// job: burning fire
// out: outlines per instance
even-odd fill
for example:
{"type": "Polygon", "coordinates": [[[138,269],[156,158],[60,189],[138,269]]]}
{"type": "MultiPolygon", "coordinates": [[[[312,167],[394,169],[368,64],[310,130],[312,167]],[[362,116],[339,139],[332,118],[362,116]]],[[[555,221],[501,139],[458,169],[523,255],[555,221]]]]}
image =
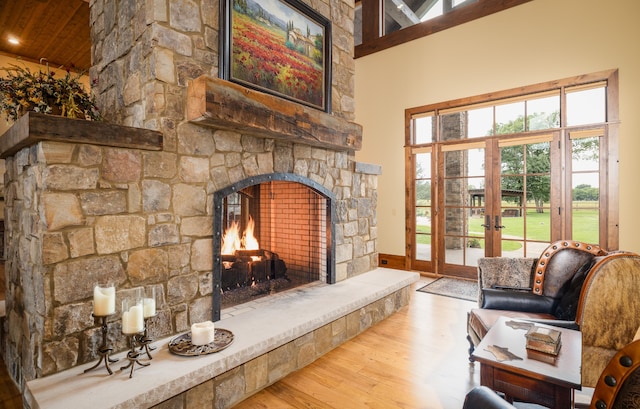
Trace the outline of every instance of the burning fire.
{"type": "Polygon", "coordinates": [[[257,240],[254,235],[255,224],[253,219],[250,215],[249,220],[241,241],[243,246],[245,250],[257,250],[260,248],[257,240]]]}
{"type": "Polygon", "coordinates": [[[230,227],[226,230],[222,239],[222,243],[221,254],[230,255],[234,255],[237,250],[259,250],[259,244],[254,235],[255,224],[253,219],[250,215],[245,231],[240,239],[239,226],[235,220],[230,227]]]}

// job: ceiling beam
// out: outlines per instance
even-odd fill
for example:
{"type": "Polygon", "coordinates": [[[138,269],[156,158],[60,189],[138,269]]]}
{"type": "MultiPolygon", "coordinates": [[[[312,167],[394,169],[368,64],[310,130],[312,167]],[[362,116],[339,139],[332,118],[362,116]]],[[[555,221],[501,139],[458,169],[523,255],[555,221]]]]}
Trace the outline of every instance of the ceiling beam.
{"type": "Polygon", "coordinates": [[[427,0],[422,3],[422,4],[415,12],[419,19],[421,19],[432,9],[435,4],[437,4],[438,0],[427,0]]]}
{"type": "Polygon", "coordinates": [[[402,28],[410,26],[415,24],[420,23],[420,19],[416,15],[403,0],[385,0],[385,14],[389,15],[392,19],[396,21],[402,28]]]}

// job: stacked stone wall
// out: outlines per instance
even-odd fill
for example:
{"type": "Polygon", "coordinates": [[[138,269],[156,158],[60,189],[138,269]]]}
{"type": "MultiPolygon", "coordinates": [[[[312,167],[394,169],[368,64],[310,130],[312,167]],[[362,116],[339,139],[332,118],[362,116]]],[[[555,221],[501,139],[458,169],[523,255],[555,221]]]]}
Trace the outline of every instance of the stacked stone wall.
{"type": "MultiPolygon", "coordinates": [[[[203,75],[218,77],[219,43],[221,32],[218,0],[156,0],[152,1],[96,0],[91,2],[92,65],[90,76],[98,106],[109,121],[120,124],[162,131],[165,136],[168,150],[175,150],[176,127],[185,119],[186,89],[188,81],[203,75]]],[[[346,0],[301,0],[331,22],[332,79],[331,86],[332,114],[347,120],[355,119],[354,88],[355,63],[353,58],[354,2],[346,0]]]]}
{"type": "MultiPolygon", "coordinates": [[[[211,317],[212,267],[212,193],[252,175],[276,172],[298,174],[321,184],[336,194],[335,265],[337,282],[377,267],[376,228],[377,172],[357,171],[352,152],[338,152],[295,143],[199,127],[184,120],[188,82],[202,75],[218,76],[220,24],[218,0],[91,0],[90,9],[93,66],[90,71],[92,90],[106,121],[116,124],[161,131],[164,143],[161,151],[54,142],[41,142],[21,150],[6,160],[7,312],[4,359],[18,384],[96,359],[95,352],[100,341],[100,328],[91,316],[92,288],[98,280],[108,275],[118,286],[118,299],[137,288],[154,286],[160,297],[158,318],[153,322],[152,332],[158,337],[186,331],[191,323],[211,317]]],[[[332,21],[332,115],[348,120],[354,120],[353,2],[344,0],[304,0],[310,7],[332,21]]],[[[109,319],[109,342],[117,351],[125,349],[118,316],[109,319]]]]}

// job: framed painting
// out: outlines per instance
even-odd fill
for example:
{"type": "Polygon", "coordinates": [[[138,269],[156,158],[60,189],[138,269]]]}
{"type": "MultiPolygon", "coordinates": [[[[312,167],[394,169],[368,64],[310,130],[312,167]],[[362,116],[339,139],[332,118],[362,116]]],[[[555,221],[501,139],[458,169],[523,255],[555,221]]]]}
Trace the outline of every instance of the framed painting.
{"type": "Polygon", "coordinates": [[[221,0],[221,31],[220,74],[221,78],[255,89],[275,95],[328,112],[331,108],[331,22],[305,4],[297,0],[221,0]]]}

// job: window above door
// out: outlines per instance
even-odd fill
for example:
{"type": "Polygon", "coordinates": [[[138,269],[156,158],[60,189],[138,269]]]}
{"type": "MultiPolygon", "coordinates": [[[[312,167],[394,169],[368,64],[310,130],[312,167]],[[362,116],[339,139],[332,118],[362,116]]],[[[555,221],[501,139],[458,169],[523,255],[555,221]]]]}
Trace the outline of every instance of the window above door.
{"type": "Polygon", "coordinates": [[[354,20],[355,58],[360,57],[379,51],[422,37],[525,3],[532,0],[379,0],[361,0],[356,2],[354,20]]]}

